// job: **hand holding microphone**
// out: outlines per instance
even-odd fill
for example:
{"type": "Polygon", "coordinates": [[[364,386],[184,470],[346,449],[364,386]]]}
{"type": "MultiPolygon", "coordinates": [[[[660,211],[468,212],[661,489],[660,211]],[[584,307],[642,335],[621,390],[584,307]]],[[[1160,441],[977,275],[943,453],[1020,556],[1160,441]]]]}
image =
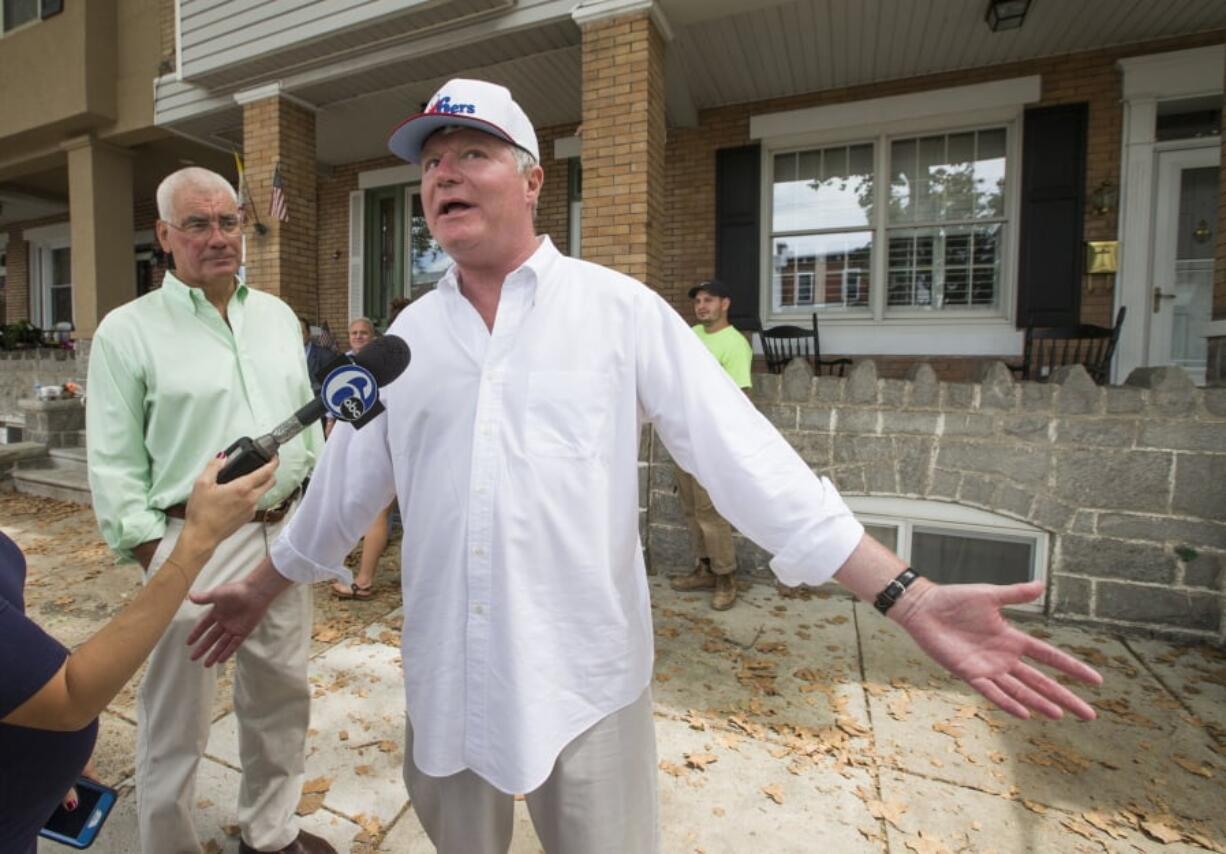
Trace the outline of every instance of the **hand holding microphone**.
{"type": "Polygon", "coordinates": [[[217,478],[217,483],[225,483],[258,469],[276,455],[277,449],[327,413],[360,429],[383,410],[378,396],[379,388],[395,380],[408,366],[411,354],[408,344],[399,336],[382,336],[352,356],[339,356],[326,368],[320,394],[271,431],[255,439],[242,437],[225,450],[227,461],[217,478]]]}

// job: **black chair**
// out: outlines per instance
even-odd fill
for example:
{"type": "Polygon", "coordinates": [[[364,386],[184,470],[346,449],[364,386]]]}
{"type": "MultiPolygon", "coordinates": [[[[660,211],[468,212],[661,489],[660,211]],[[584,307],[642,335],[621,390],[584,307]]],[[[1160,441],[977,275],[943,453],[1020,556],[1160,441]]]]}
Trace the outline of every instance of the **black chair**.
{"type": "Polygon", "coordinates": [[[853,363],[845,358],[830,360],[822,360],[818,330],[817,315],[813,312],[811,329],[789,325],[759,330],[768,372],[780,374],[793,358],[803,358],[810,362],[816,375],[845,376],[847,367],[853,363]]]}
{"type": "Polygon", "coordinates": [[[1027,327],[1022,363],[1009,366],[1023,380],[1046,382],[1057,367],[1075,364],[1082,364],[1095,383],[1103,385],[1109,381],[1111,364],[1118,342],[1127,308],[1121,306],[1117,314],[1114,326],[1110,328],[1089,324],[1059,327],[1027,327]]]}

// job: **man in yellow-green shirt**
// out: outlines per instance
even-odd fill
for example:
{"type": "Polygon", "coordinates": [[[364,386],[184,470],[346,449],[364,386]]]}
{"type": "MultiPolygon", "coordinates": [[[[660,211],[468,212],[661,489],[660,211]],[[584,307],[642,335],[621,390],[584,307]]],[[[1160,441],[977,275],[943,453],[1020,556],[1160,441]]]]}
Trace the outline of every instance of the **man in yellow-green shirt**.
{"type": "MultiPolygon", "coordinates": [[[[251,288],[236,276],[241,258],[242,222],[233,188],[218,174],[195,167],[174,172],[159,185],[157,237],[176,264],[161,288],[110,312],[99,326],[90,351],[87,404],[88,467],[94,507],[105,540],[124,562],[136,558],[148,578],[162,570],[182,527],[183,506],[200,466],[240,437],[264,434],[313,397],[297,317],[283,301],[251,288]]],[[[275,851],[310,854],[334,852],[327,842],[300,830],[295,812],[301,791],[310,699],[307,672],[312,611],[310,586],[299,585],[279,597],[253,637],[259,643],[239,650],[234,690],[242,769],[238,808],[240,852],[275,851]]],[[[188,660],[186,639],[203,609],[189,600],[182,606],[152,654],[138,694],[136,790],[140,847],[145,852],[198,851],[201,845],[193,823],[195,773],[209,735],[217,673],[188,660]]],[[[262,499],[256,518],[222,543],[200,573],[193,590],[204,590],[245,575],[264,558],[294,505],[322,446],[321,428],[313,426],[280,448],[276,483],[262,499]]]]}
{"type": "MultiPolygon", "coordinates": [[[[692,573],[672,578],[671,588],[681,591],[713,589],[711,606],[717,610],[727,610],[735,603],[737,590],[734,576],[736,565],[731,527],[716,511],[708,494],[692,475],[678,467],[676,471],[679,496],[686,519],[696,560],[692,573]]],[[[746,390],[752,387],[751,375],[752,349],[744,336],[728,322],[731,297],[725,285],[717,280],[708,280],[690,289],[689,293],[698,323],[692,329],[739,388],[746,390]]]]}

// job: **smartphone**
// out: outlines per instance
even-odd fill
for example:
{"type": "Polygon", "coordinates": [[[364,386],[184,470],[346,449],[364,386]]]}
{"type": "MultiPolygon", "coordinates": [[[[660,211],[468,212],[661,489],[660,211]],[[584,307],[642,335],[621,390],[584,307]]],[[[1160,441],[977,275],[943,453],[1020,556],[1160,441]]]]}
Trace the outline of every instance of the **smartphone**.
{"type": "Polygon", "coordinates": [[[69,813],[61,803],[40,832],[40,836],[77,849],[86,849],[93,843],[116,802],[117,794],[115,790],[83,777],[75,783],[79,801],[76,809],[69,813]]]}

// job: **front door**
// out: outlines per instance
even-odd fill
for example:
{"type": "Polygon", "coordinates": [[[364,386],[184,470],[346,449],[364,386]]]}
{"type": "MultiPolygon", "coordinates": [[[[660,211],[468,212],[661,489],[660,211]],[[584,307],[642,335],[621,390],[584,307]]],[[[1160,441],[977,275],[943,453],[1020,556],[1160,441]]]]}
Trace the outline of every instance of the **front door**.
{"type": "Polygon", "coordinates": [[[1177,365],[1185,369],[1196,384],[1204,385],[1207,357],[1206,326],[1211,321],[1214,255],[1216,243],[1220,146],[1164,151],[1159,153],[1152,280],[1144,309],[1149,322],[1148,365],[1177,365]]]}

